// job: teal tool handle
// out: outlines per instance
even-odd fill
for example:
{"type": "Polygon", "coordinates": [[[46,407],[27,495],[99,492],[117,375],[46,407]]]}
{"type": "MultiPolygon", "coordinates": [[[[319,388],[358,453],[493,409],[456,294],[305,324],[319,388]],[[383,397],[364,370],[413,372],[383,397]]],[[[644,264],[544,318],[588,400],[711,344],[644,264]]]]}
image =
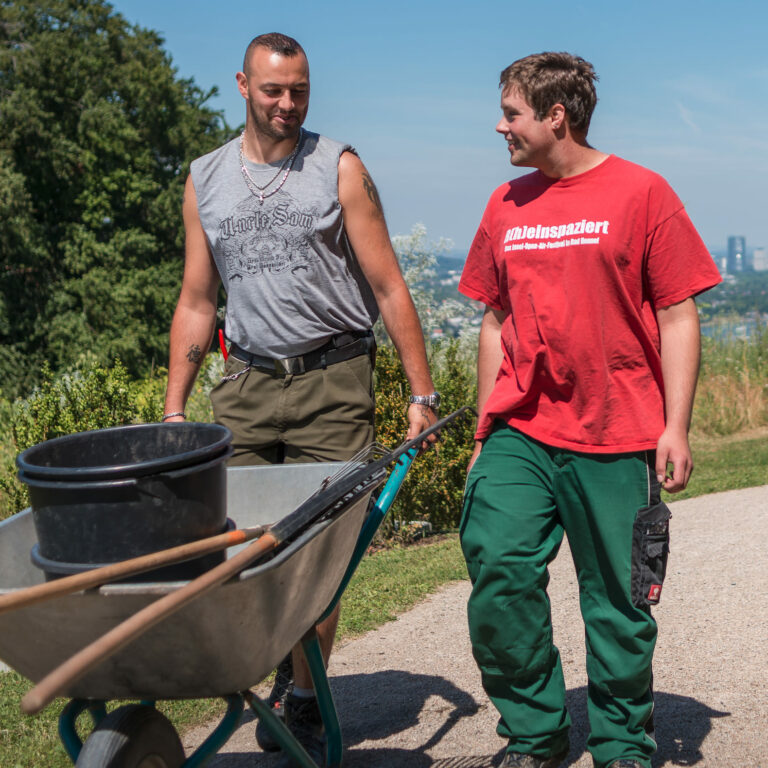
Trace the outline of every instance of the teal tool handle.
{"type": "Polygon", "coordinates": [[[371,510],[360,532],[357,543],[346,572],[336,593],[328,608],[318,622],[324,620],[332,612],[342,595],[383,520],[390,509],[412,463],[418,452],[417,448],[413,447],[398,459],[374,506],[371,510]]]}

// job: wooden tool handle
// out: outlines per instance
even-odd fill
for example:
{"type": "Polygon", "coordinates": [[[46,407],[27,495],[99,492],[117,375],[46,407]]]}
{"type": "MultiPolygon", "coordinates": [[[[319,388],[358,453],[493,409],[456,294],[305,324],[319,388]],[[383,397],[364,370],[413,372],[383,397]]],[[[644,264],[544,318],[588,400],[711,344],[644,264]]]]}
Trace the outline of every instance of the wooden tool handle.
{"type": "Polygon", "coordinates": [[[220,584],[278,545],[279,541],[270,533],[266,533],[241,552],[180,588],[164,596],[130,617],[77,653],[46,676],[22,699],[21,708],[25,714],[36,714],[74,682],[79,679],[95,666],[118,651],[160,621],[220,584]]]}
{"type": "Polygon", "coordinates": [[[228,531],[228,532],[105,566],[5,594],[0,596],[0,614],[60,596],[99,586],[103,584],[116,581],[157,568],[202,556],[249,541],[261,535],[264,531],[263,526],[228,531]]]}

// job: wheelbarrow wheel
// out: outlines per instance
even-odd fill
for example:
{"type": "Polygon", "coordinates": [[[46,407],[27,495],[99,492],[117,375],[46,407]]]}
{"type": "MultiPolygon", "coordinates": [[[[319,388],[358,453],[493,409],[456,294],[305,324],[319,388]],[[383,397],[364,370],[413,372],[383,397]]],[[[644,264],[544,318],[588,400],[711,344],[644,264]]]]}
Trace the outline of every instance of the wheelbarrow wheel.
{"type": "Polygon", "coordinates": [[[127,705],[119,708],[104,718],[87,739],[76,762],[76,768],[180,768],[185,760],[183,748],[175,728],[165,716],[153,707],[144,705],[127,705]]]}

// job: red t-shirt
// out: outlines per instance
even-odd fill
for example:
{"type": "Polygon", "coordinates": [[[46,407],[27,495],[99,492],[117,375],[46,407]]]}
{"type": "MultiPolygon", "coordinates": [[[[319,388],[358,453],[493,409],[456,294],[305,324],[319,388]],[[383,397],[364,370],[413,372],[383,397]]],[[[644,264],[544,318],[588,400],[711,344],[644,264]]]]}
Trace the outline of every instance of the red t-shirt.
{"type": "Polygon", "coordinates": [[[659,332],[654,309],[675,304],[721,282],[719,272],[675,193],[659,175],[612,155],[598,166],[577,176],[554,180],[537,171],[499,187],[491,197],[469,253],[459,286],[460,292],[507,314],[501,329],[503,360],[494,387],[479,421],[477,439],[487,436],[497,418],[545,444],[591,453],[614,453],[653,449],[665,425],[659,332]]]}

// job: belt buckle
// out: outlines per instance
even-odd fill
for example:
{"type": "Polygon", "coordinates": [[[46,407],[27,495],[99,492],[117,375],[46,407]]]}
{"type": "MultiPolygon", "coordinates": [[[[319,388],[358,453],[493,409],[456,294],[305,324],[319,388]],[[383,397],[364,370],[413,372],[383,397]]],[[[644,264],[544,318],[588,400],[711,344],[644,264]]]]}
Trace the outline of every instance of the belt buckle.
{"type": "Polygon", "coordinates": [[[305,372],[305,366],[303,356],[295,356],[297,357],[292,357],[275,360],[275,369],[277,373],[284,374],[299,374],[305,372]]]}

